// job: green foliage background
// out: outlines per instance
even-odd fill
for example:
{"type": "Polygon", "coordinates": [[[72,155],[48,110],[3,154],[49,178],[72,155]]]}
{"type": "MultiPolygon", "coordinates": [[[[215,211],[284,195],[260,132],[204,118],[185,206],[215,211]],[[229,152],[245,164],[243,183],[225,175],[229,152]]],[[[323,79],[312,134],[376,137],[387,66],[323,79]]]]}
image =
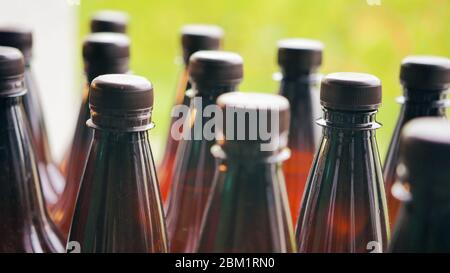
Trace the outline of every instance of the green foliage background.
{"type": "Polygon", "coordinates": [[[95,11],[101,9],[114,9],[126,11],[131,17],[129,34],[132,40],[132,69],[134,73],[148,77],[155,86],[155,98],[154,119],[157,126],[152,132],[153,147],[160,156],[164,145],[176,82],[181,66],[174,63],[175,57],[180,55],[179,32],[181,25],[189,23],[211,23],[221,25],[226,32],[224,49],[238,52],[243,56],[245,63],[245,78],[240,90],[264,92],[275,92],[278,84],[272,80],[272,73],[278,70],[275,62],[276,52],[276,40],[288,37],[301,37],[314,38],[323,41],[326,47],[324,55],[323,73],[346,71],[368,72],[377,75],[383,82],[383,105],[377,118],[384,126],[378,133],[378,140],[381,154],[385,154],[400,106],[395,103],[395,97],[402,93],[398,82],[399,66],[402,58],[410,54],[430,54],[450,56],[450,0],[382,0],[381,6],[369,6],[366,0],[168,0],[82,0],[79,8],[80,30],[80,45],[83,37],[88,33],[89,16],[95,11]]]}

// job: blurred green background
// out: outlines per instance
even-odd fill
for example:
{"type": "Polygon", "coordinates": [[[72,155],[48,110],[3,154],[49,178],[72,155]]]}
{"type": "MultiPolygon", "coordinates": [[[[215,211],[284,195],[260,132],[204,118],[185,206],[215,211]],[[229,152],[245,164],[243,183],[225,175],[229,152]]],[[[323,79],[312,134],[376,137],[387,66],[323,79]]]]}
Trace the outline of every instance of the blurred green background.
{"type": "Polygon", "coordinates": [[[401,94],[398,78],[400,61],[408,54],[429,54],[449,56],[450,50],[450,0],[382,0],[380,6],[371,6],[364,0],[171,0],[164,1],[156,0],[89,0],[81,2],[79,7],[80,43],[88,31],[89,19],[92,13],[101,9],[112,9],[126,11],[131,17],[129,33],[132,40],[132,59],[131,66],[134,73],[148,77],[155,86],[155,100],[154,119],[157,126],[152,132],[153,147],[159,157],[163,151],[176,83],[181,67],[174,59],[181,54],[179,32],[182,24],[193,23],[210,23],[219,25],[225,29],[225,50],[236,51],[243,56],[245,64],[245,78],[240,90],[264,92],[275,92],[278,84],[272,80],[272,74],[278,70],[275,61],[277,40],[289,37],[300,37],[320,39],[325,45],[324,62],[321,72],[326,73],[340,71],[368,72],[378,76],[383,82],[383,105],[377,118],[384,126],[378,133],[380,152],[383,157],[388,147],[390,137],[400,108],[395,102],[395,98],[401,94]]]}

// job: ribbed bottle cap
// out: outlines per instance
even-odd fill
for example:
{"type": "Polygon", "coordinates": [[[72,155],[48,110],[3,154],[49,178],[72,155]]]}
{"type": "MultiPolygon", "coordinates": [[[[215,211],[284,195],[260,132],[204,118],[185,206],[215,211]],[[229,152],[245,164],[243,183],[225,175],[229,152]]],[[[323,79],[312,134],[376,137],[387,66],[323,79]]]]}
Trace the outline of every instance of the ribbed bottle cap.
{"type": "Polygon", "coordinates": [[[149,129],[151,124],[151,112],[153,105],[153,86],[148,80],[140,76],[121,74],[108,74],[99,76],[92,81],[89,94],[89,103],[91,111],[91,119],[93,124],[101,128],[134,131],[149,129]]]}
{"type": "Polygon", "coordinates": [[[5,46],[12,47],[16,48],[20,50],[24,56],[27,63],[31,57],[32,53],[32,45],[33,41],[31,29],[27,28],[23,26],[19,26],[0,26],[0,46],[5,46]]]}
{"type": "Polygon", "coordinates": [[[107,10],[103,10],[93,14],[91,18],[90,27],[92,33],[101,32],[109,32],[122,33],[126,33],[129,20],[129,16],[125,13],[120,11],[107,10]]]}
{"type": "Polygon", "coordinates": [[[217,100],[217,105],[222,109],[223,117],[223,124],[217,128],[217,134],[218,144],[223,147],[224,151],[228,153],[235,154],[268,153],[278,152],[287,146],[290,116],[290,108],[288,100],[282,96],[269,94],[255,93],[231,92],[219,96],[217,100]]]}
{"type": "Polygon", "coordinates": [[[296,78],[312,71],[315,71],[322,63],[322,54],[324,46],[320,41],[307,39],[293,38],[291,39],[283,39],[278,42],[278,63],[282,70],[283,76],[286,78],[296,78]]]}
{"type": "Polygon", "coordinates": [[[197,86],[212,86],[231,85],[241,83],[243,76],[243,60],[240,55],[232,52],[220,51],[198,51],[191,56],[189,63],[189,76],[193,84],[197,86]]]}
{"type": "Polygon", "coordinates": [[[402,61],[400,73],[400,79],[405,88],[409,88],[419,90],[444,90],[450,87],[450,59],[445,57],[433,56],[409,56],[402,61]]]}
{"type": "Polygon", "coordinates": [[[363,73],[342,72],[329,74],[322,80],[320,95],[321,104],[325,107],[337,110],[348,111],[356,111],[375,110],[381,105],[382,92],[381,81],[376,77],[372,75],[363,73]]]}
{"type": "Polygon", "coordinates": [[[11,97],[24,95],[26,92],[24,85],[24,73],[25,65],[24,58],[22,54],[18,49],[10,47],[6,47],[0,46],[0,97],[11,97]]]}
{"type": "Polygon", "coordinates": [[[187,65],[192,54],[198,51],[203,50],[216,50],[220,49],[222,40],[224,34],[223,29],[215,25],[193,24],[182,26],[181,33],[181,40],[183,51],[183,58],[186,65],[187,65]]]}
{"type": "MultiPolygon", "coordinates": [[[[412,177],[419,176],[427,181],[433,177],[437,177],[450,188],[450,122],[444,118],[432,117],[421,117],[408,122],[404,127],[401,134],[400,147],[400,161],[407,169],[408,176],[412,177]]],[[[427,186],[434,186],[427,183],[427,186]]]]}
{"type": "Polygon", "coordinates": [[[88,35],[83,44],[83,54],[85,70],[91,80],[92,79],[103,74],[113,74],[117,73],[119,74],[128,72],[129,68],[130,42],[129,38],[126,35],[118,33],[94,33],[89,35],[88,35]]]}

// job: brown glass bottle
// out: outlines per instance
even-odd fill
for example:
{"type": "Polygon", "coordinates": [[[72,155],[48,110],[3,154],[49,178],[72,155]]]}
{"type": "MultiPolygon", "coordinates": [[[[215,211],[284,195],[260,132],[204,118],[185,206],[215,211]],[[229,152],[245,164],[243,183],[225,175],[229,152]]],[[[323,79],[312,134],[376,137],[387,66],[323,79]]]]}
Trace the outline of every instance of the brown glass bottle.
{"type": "Polygon", "coordinates": [[[256,252],[275,253],[295,252],[296,248],[284,179],[281,168],[281,162],[289,157],[289,152],[287,148],[289,124],[289,102],[283,96],[234,92],[218,97],[217,104],[222,110],[224,121],[221,127],[219,124],[217,143],[211,150],[217,161],[216,173],[214,177],[211,195],[203,219],[198,252],[231,252],[252,253],[256,252]],[[269,132],[269,137],[262,136],[261,132],[269,132]]]}
{"type": "MultiPolygon", "coordinates": [[[[403,191],[401,195],[402,204],[390,248],[392,252],[442,253],[450,253],[450,236],[448,231],[450,227],[450,123],[441,117],[421,117],[407,123],[402,130],[399,151],[399,164],[397,170],[399,180],[395,186],[403,191]]],[[[396,193],[398,197],[399,190],[396,193]]]]}
{"type": "Polygon", "coordinates": [[[115,33],[95,33],[88,36],[84,42],[83,47],[83,53],[85,72],[87,80],[84,92],[74,135],[72,145],[68,154],[65,165],[66,186],[58,203],[53,206],[50,211],[53,219],[67,240],[67,238],[72,218],[79,186],[86,162],[89,149],[93,136],[93,131],[85,125],[90,116],[88,101],[88,84],[96,77],[103,74],[114,73],[124,73],[128,72],[129,54],[129,46],[130,42],[126,35],[115,33]]]}
{"type": "Polygon", "coordinates": [[[148,130],[154,127],[151,118],[153,106],[153,86],[144,77],[120,74],[106,74],[98,77],[92,81],[89,98],[91,117],[86,125],[94,129],[94,138],[81,184],[69,237],[69,242],[78,242],[80,246],[80,252],[97,253],[126,252],[167,252],[167,238],[163,211],[152,153],[149,140],[148,130]]]}
{"type": "Polygon", "coordinates": [[[23,56],[18,49],[7,47],[0,47],[0,121],[2,125],[0,131],[0,252],[4,253],[19,252],[62,252],[64,249],[57,229],[48,216],[45,206],[38,174],[37,164],[33,150],[31,133],[24,109],[22,100],[26,92],[24,77],[25,69],[23,56]]]}
{"type": "Polygon", "coordinates": [[[91,33],[103,32],[126,33],[128,28],[129,16],[125,13],[120,11],[108,10],[102,10],[93,14],[90,21],[90,27],[91,33]]]}
{"type": "Polygon", "coordinates": [[[181,139],[178,148],[174,165],[170,193],[166,205],[166,216],[171,252],[194,252],[200,231],[201,220],[209,194],[215,167],[215,161],[209,150],[215,144],[215,137],[204,135],[205,126],[214,119],[213,115],[209,116],[203,110],[210,105],[214,105],[218,96],[226,92],[235,91],[243,76],[242,58],[238,54],[221,51],[200,51],[192,55],[189,63],[190,79],[193,86],[191,97],[191,105],[189,109],[187,118],[190,122],[184,124],[183,130],[190,135],[181,139]]]}
{"type": "MultiPolygon", "coordinates": [[[[184,66],[179,79],[176,89],[176,98],[174,106],[183,105],[189,106],[189,99],[185,94],[187,90],[191,88],[188,78],[188,72],[187,67],[190,56],[194,53],[201,50],[216,50],[220,49],[223,35],[223,31],[220,27],[213,25],[185,25],[181,31],[181,41],[183,53],[183,62],[184,66]]],[[[174,163],[176,159],[176,152],[178,147],[179,141],[173,138],[170,133],[173,124],[177,119],[177,117],[172,117],[170,122],[169,131],[166,144],[164,156],[158,168],[158,175],[160,183],[163,202],[166,201],[171,185],[174,163]]]]}
{"type": "Polygon", "coordinates": [[[384,186],[375,133],[375,129],[381,127],[374,118],[381,101],[381,83],[379,79],[369,74],[357,73],[334,73],[326,76],[321,84],[320,100],[323,107],[323,118],[317,122],[323,127],[322,139],[310,172],[297,227],[296,236],[299,252],[381,252],[386,250],[389,236],[388,218],[384,186]]]}
{"type": "Polygon", "coordinates": [[[323,45],[319,41],[303,39],[285,39],[278,42],[278,63],[281,69],[282,76],[279,93],[289,100],[291,108],[291,114],[288,146],[291,151],[291,157],[283,163],[283,170],[285,177],[287,190],[293,223],[296,223],[305,186],[320,136],[320,126],[316,125],[316,121],[320,116],[319,90],[318,92],[317,87],[319,77],[317,70],[322,62],[322,57],[323,45]]]}
{"type": "Polygon", "coordinates": [[[44,196],[47,206],[50,206],[56,203],[64,187],[65,181],[53,159],[49,147],[45,122],[40,100],[38,87],[34,79],[31,66],[32,48],[32,31],[23,27],[13,26],[15,27],[0,27],[0,45],[14,47],[20,50],[24,56],[25,60],[25,85],[27,90],[27,94],[23,96],[23,104],[25,109],[26,117],[31,127],[32,139],[32,143],[34,149],[44,196]]]}
{"type": "Polygon", "coordinates": [[[400,201],[396,199],[392,193],[394,183],[396,178],[395,171],[398,163],[399,151],[399,141],[401,129],[409,121],[417,117],[430,116],[446,117],[446,107],[450,106],[446,99],[447,95],[446,91],[450,83],[450,60],[442,57],[424,56],[411,56],[404,59],[401,66],[400,78],[404,91],[404,95],[401,99],[402,106],[395,130],[393,134],[385,162],[384,164],[383,175],[386,186],[387,196],[391,227],[393,227],[399,212],[400,205],[400,201]]]}

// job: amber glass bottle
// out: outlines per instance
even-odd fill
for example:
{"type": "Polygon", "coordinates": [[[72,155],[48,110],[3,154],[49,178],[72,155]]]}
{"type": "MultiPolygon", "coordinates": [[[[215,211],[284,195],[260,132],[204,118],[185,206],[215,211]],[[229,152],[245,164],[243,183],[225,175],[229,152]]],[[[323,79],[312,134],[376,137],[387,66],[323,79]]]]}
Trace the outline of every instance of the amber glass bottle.
{"type": "Polygon", "coordinates": [[[152,153],[147,131],[154,127],[151,119],[153,104],[153,87],[145,78],[137,76],[118,74],[109,74],[100,76],[93,80],[90,90],[89,101],[91,117],[87,123],[94,131],[94,139],[89,154],[88,160],[81,184],[72,225],[70,232],[69,242],[74,241],[79,243],[81,252],[98,253],[121,252],[167,252],[167,238],[163,211],[152,153]]]}
{"type": "Polygon", "coordinates": [[[194,252],[200,230],[201,220],[209,194],[215,167],[215,161],[209,150],[215,144],[215,136],[208,136],[203,133],[208,123],[211,123],[215,116],[206,114],[203,109],[214,104],[218,96],[226,92],[235,91],[243,76],[242,58],[235,53],[220,51],[200,51],[192,55],[189,65],[190,77],[193,87],[191,97],[191,104],[188,114],[188,122],[183,125],[187,137],[182,138],[176,155],[177,159],[174,164],[171,187],[166,206],[166,215],[171,252],[194,252]]]}
{"type": "Polygon", "coordinates": [[[62,252],[64,248],[57,229],[47,215],[38,174],[37,164],[33,150],[31,133],[23,106],[23,97],[26,93],[24,77],[25,69],[23,56],[18,49],[8,47],[0,47],[0,171],[0,252],[62,252]]]}
{"type": "Polygon", "coordinates": [[[107,10],[103,10],[97,12],[92,15],[90,23],[90,27],[91,33],[102,32],[127,33],[129,18],[126,13],[119,11],[107,10]]]}
{"type": "Polygon", "coordinates": [[[288,147],[291,149],[291,157],[283,163],[283,168],[293,223],[296,223],[300,207],[301,201],[308,175],[319,139],[320,135],[320,126],[316,125],[316,121],[320,116],[319,90],[317,90],[318,78],[317,70],[321,64],[322,58],[323,45],[319,41],[303,39],[285,39],[278,42],[278,63],[281,69],[282,76],[279,93],[284,96],[289,100],[291,108],[291,116],[288,147]]]}
{"type": "Polygon", "coordinates": [[[247,253],[260,252],[296,252],[295,244],[291,219],[283,174],[281,168],[281,162],[290,156],[287,148],[289,124],[289,103],[286,98],[278,95],[267,95],[263,94],[234,92],[220,96],[217,101],[218,106],[222,109],[224,120],[218,131],[217,144],[211,150],[217,161],[216,173],[214,177],[211,195],[203,218],[200,241],[198,247],[198,252],[243,252],[247,253]],[[265,136],[262,132],[267,132],[269,137],[265,136]]]}
{"type": "MultiPolygon", "coordinates": [[[[184,67],[177,85],[176,92],[176,98],[174,106],[181,105],[189,106],[189,99],[185,94],[186,91],[191,88],[188,78],[188,72],[187,67],[190,56],[194,53],[201,50],[216,50],[220,49],[223,35],[223,31],[220,27],[213,25],[185,25],[181,31],[181,40],[183,55],[183,61],[184,67]]],[[[171,127],[178,117],[172,117],[170,123],[165,152],[161,163],[158,168],[158,175],[160,183],[162,196],[164,202],[166,201],[171,185],[174,164],[176,157],[176,153],[179,141],[172,137],[170,133],[171,127]]]]}
{"type": "Polygon", "coordinates": [[[72,145],[65,164],[66,186],[58,203],[51,208],[51,216],[66,238],[69,231],[80,183],[93,135],[93,131],[86,126],[86,122],[89,118],[88,91],[88,85],[93,79],[99,75],[111,73],[125,73],[128,71],[129,55],[129,47],[130,41],[124,34],[110,33],[95,33],[88,36],[83,45],[83,54],[85,70],[87,81],[83,96],[72,145]]]}
{"type": "Polygon", "coordinates": [[[320,98],[324,113],[323,118],[317,122],[323,127],[322,140],[316,155],[309,175],[298,223],[296,237],[300,252],[380,252],[386,250],[389,236],[388,218],[384,186],[375,133],[375,129],[381,127],[374,118],[381,101],[381,83],[379,79],[372,75],[360,73],[334,73],[326,76],[321,84],[320,98]]]}
{"type": "Polygon", "coordinates": [[[441,252],[450,253],[450,236],[448,231],[450,227],[450,124],[447,120],[436,117],[422,117],[407,123],[402,131],[399,150],[399,164],[397,170],[399,182],[396,182],[396,187],[404,191],[400,198],[403,200],[390,249],[394,252],[405,252],[436,253],[441,252]]]}
{"type": "Polygon", "coordinates": [[[36,161],[38,166],[40,179],[45,200],[47,205],[50,206],[56,203],[64,187],[64,178],[61,174],[57,166],[52,159],[51,153],[49,147],[45,122],[40,100],[38,87],[34,79],[31,67],[32,43],[32,31],[23,27],[13,26],[15,27],[0,27],[0,45],[14,47],[20,50],[24,56],[25,60],[25,85],[27,90],[27,94],[23,96],[23,104],[25,109],[26,117],[31,127],[32,141],[36,157],[36,161]]]}
{"type": "Polygon", "coordinates": [[[390,145],[384,165],[383,175],[386,186],[387,196],[391,227],[393,227],[397,217],[400,206],[400,201],[394,197],[392,193],[395,180],[396,179],[395,172],[398,163],[399,151],[399,139],[401,130],[406,122],[418,117],[429,116],[446,117],[446,109],[449,105],[446,92],[450,83],[450,60],[444,57],[422,56],[412,56],[404,59],[401,66],[400,79],[404,89],[404,95],[401,99],[402,107],[390,145]]]}

